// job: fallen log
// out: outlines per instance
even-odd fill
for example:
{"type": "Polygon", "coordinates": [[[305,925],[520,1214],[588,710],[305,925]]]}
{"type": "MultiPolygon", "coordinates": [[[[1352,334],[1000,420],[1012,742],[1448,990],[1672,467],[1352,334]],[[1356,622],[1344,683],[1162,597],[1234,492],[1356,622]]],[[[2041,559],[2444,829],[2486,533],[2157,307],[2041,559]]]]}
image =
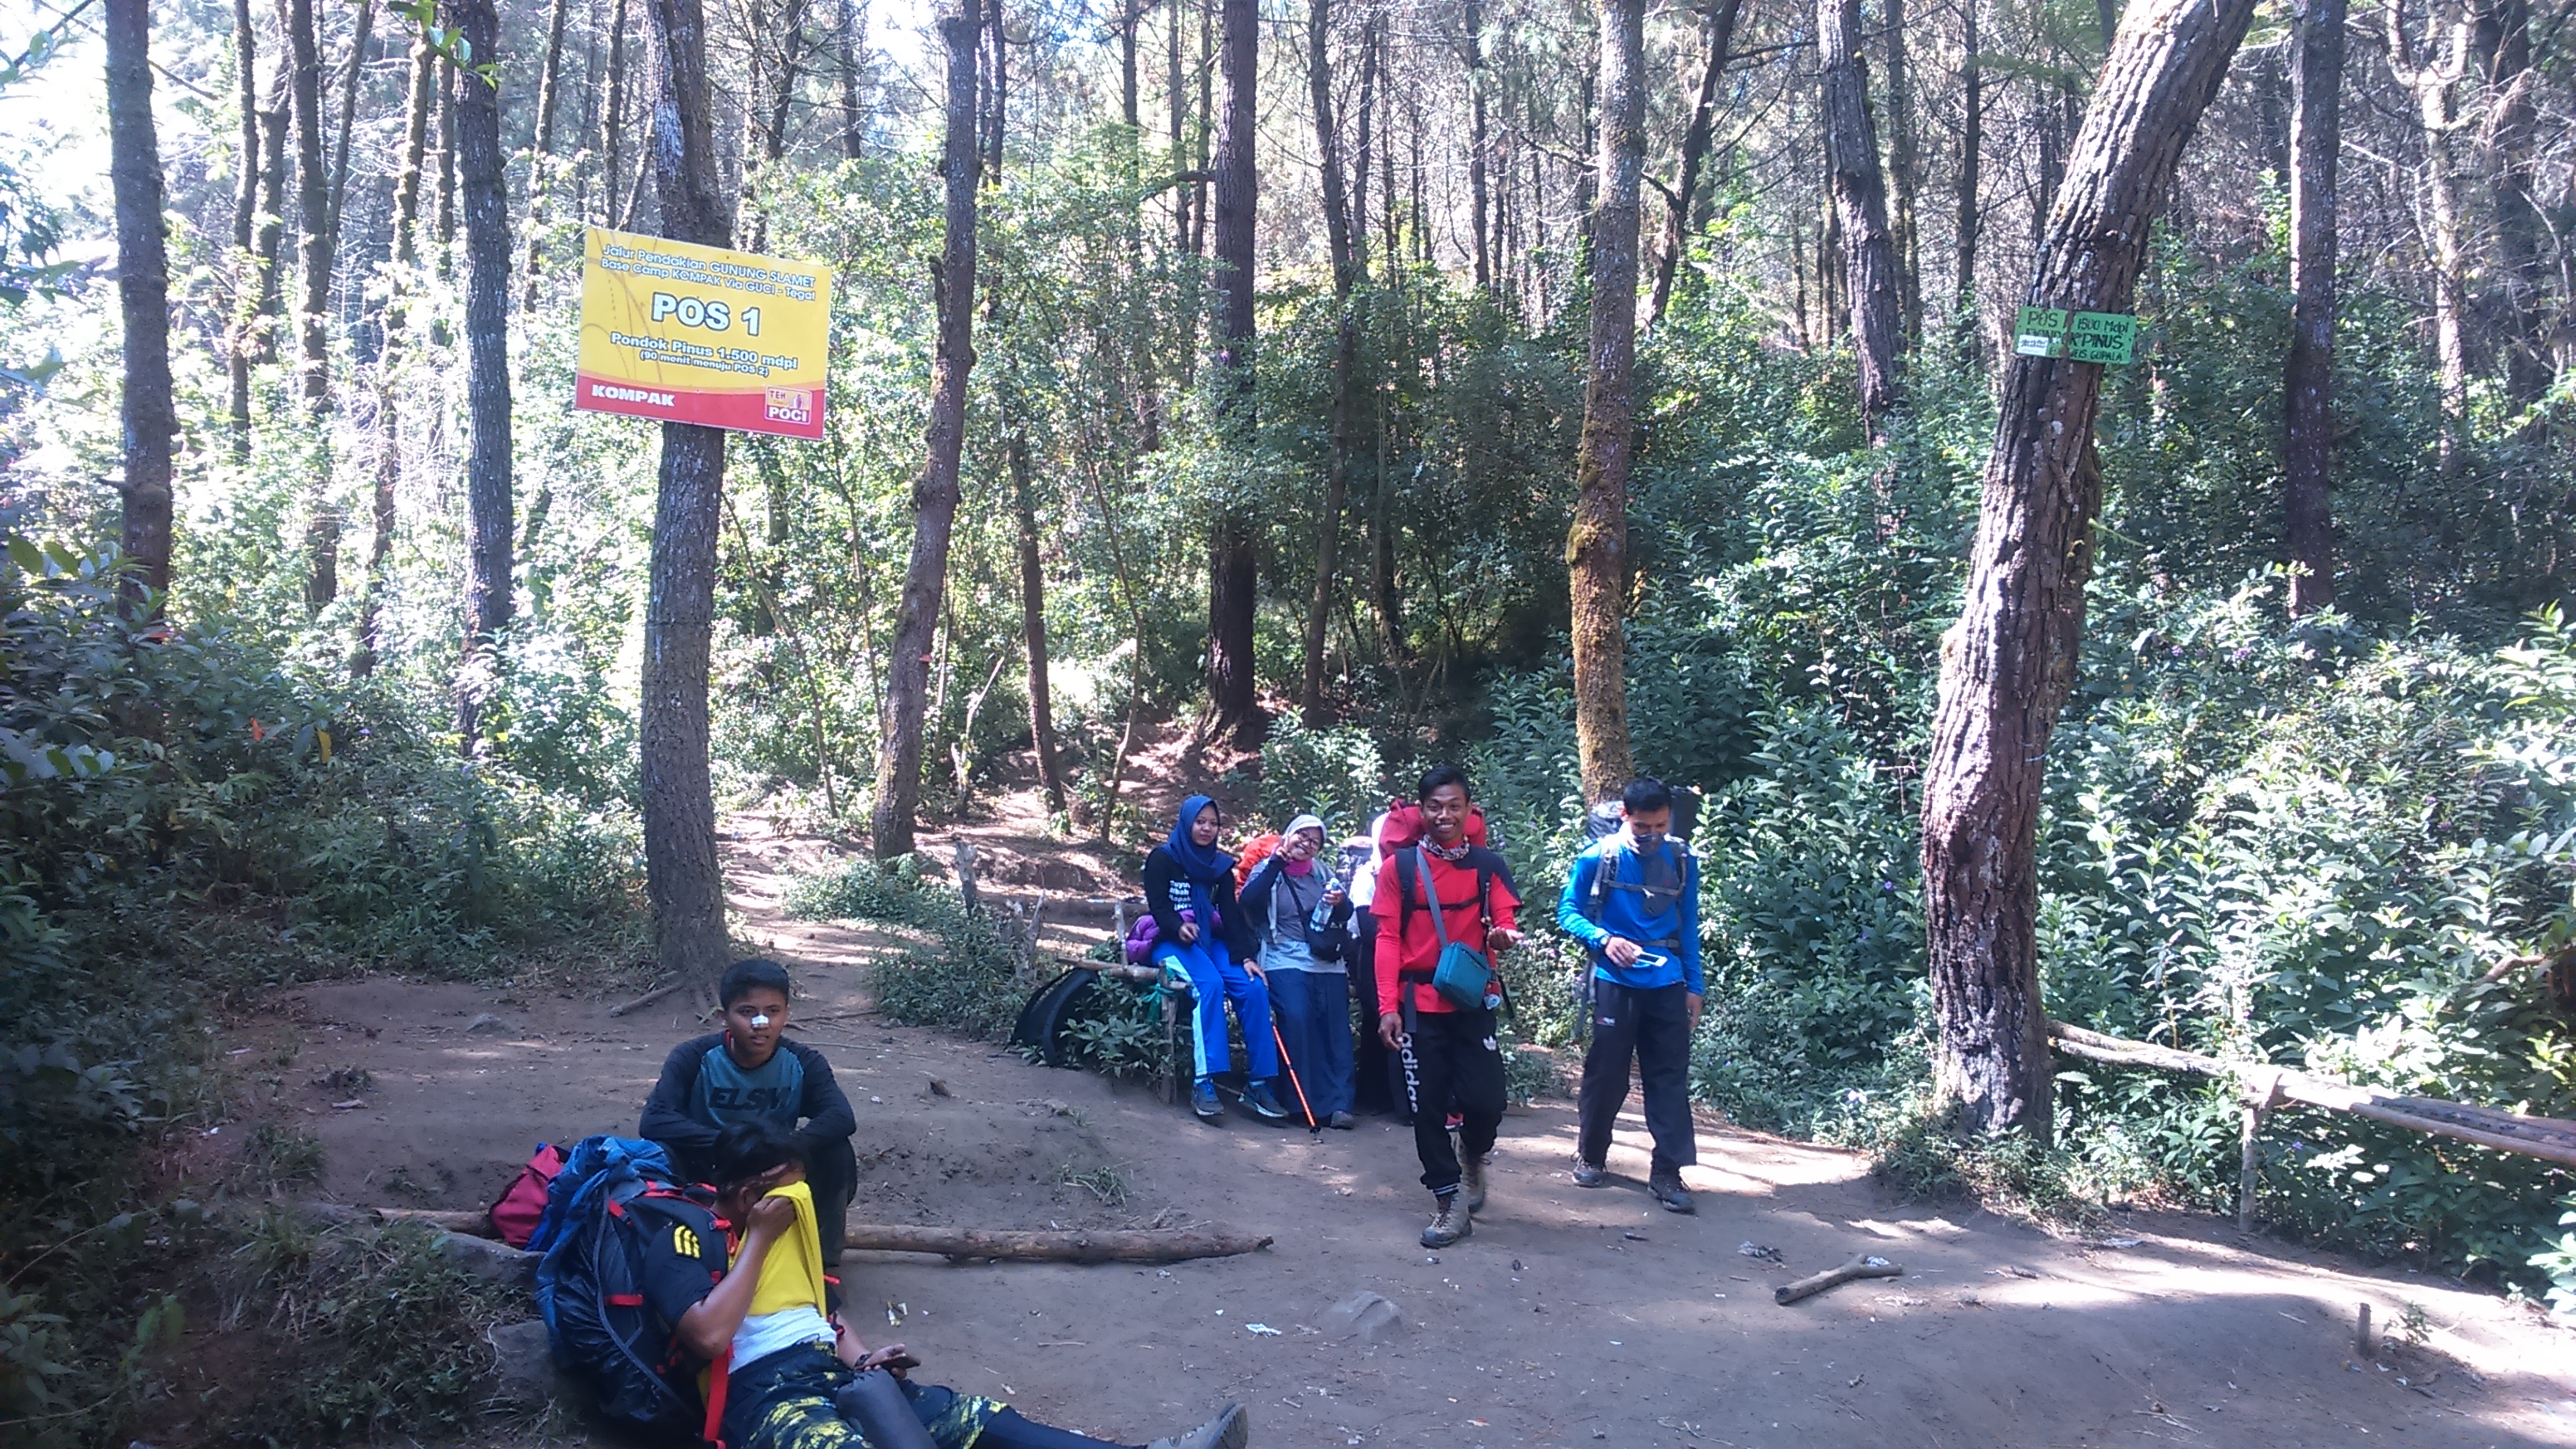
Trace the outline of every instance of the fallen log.
{"type": "Polygon", "coordinates": [[[1246,1254],[1270,1246],[1272,1236],[1216,1232],[1153,1230],[1115,1231],[1012,1231],[851,1222],[845,1226],[844,1246],[849,1249],[937,1254],[956,1262],[984,1259],[1021,1262],[1100,1263],[1105,1262],[1163,1263],[1246,1254]]]}
{"type": "Polygon", "coordinates": [[[685,978],[666,984],[641,996],[612,1007],[606,1014],[610,1017],[619,1017],[653,1004],[687,989],[691,984],[690,980],[685,978]]]}
{"type": "Polygon", "coordinates": [[[449,1232],[472,1237],[491,1238],[495,1236],[487,1214],[480,1211],[421,1209],[385,1206],[367,1209],[379,1220],[387,1222],[408,1221],[420,1223],[449,1232]]]}
{"type": "Polygon", "coordinates": [[[2351,1114],[2387,1124],[2576,1167],[2576,1122],[2441,1100],[2403,1096],[2331,1081],[2270,1064],[2226,1061],[2200,1053],[2112,1037],[2054,1021],[2048,1031],[2060,1051],[2089,1060],[2235,1080],[2246,1090],[2249,1110],[2264,1111],[2282,1101],[2351,1114]]]}
{"type": "MultiPolygon", "coordinates": [[[[1270,1246],[1272,1236],[1184,1230],[1048,1231],[984,1230],[923,1225],[889,1224],[851,1220],[846,1224],[844,1242],[847,1249],[935,1254],[959,1261],[983,1259],[1020,1262],[1100,1263],[1105,1262],[1163,1263],[1246,1254],[1270,1246]]],[[[486,1213],[384,1206],[369,1209],[379,1220],[418,1222],[456,1234],[487,1238],[493,1235],[486,1213]]]]}

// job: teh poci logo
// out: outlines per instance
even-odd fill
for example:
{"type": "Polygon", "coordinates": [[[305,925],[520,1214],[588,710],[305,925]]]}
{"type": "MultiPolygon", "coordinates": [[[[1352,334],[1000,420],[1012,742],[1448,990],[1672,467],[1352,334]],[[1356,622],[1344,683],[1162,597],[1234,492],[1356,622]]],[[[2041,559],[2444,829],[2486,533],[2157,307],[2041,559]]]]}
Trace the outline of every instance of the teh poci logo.
{"type": "Polygon", "coordinates": [[[810,421],[813,395],[809,388],[765,388],[764,419],[802,425],[810,421]]]}

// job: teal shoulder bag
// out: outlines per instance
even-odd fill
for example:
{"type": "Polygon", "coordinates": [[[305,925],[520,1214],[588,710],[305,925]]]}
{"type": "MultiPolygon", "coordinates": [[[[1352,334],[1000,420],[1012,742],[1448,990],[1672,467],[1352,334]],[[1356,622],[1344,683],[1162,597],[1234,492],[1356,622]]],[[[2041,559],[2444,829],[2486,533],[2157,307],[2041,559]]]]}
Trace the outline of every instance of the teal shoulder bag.
{"type": "MultiPolygon", "coordinates": [[[[1437,939],[1442,943],[1431,982],[1435,990],[1452,1004],[1467,1010],[1493,1010],[1501,1004],[1501,981],[1484,952],[1450,938],[1426,854],[1416,846],[1416,873],[1433,918],[1437,939]]],[[[1491,929],[1489,876],[1481,867],[1478,872],[1479,903],[1484,928],[1491,929]]]]}

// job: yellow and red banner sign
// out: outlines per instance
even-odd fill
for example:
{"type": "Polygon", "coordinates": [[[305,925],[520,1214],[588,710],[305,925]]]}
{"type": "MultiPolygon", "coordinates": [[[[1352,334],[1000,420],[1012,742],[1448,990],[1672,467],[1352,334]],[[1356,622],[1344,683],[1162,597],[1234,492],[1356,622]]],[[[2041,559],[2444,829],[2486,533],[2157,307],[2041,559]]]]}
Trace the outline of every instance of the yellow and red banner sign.
{"type": "Polygon", "coordinates": [[[823,434],[829,333],[830,269],[820,265],[595,228],[587,232],[575,408],[809,439],[823,434]]]}

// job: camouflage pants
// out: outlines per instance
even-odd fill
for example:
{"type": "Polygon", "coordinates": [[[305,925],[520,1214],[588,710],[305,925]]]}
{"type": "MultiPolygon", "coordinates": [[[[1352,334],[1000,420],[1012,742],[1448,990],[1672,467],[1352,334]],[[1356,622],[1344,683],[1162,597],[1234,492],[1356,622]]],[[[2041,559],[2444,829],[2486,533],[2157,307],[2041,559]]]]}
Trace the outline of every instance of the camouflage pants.
{"type": "MultiPolygon", "coordinates": [[[[779,1351],[731,1373],[722,1426],[725,1449],[870,1449],[860,1431],[839,1416],[833,1396],[855,1377],[830,1350],[809,1345],[779,1351]]],[[[907,1381],[903,1388],[921,1422],[940,1449],[974,1449],[988,1422],[1005,1409],[999,1402],[937,1386],[917,1386],[907,1381]]]]}

